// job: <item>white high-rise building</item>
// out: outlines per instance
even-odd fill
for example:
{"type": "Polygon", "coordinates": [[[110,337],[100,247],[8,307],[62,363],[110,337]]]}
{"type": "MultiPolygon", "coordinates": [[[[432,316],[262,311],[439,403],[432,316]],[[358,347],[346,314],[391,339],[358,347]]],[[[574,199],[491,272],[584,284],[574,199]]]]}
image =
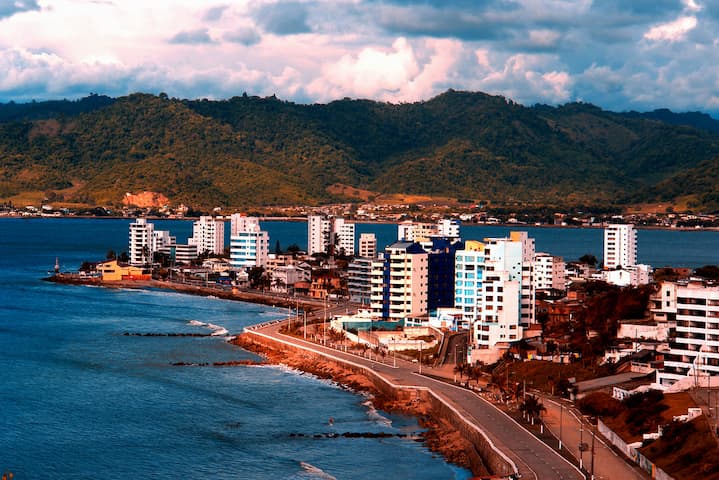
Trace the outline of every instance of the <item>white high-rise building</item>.
{"type": "Polygon", "coordinates": [[[329,219],[319,215],[307,216],[308,236],[308,249],[307,251],[308,255],[312,255],[316,253],[327,253],[327,247],[330,241],[331,223],[329,219]]]}
{"type": "Polygon", "coordinates": [[[461,221],[454,219],[441,219],[437,224],[437,233],[439,236],[460,239],[460,233],[461,221]]]}
{"type": "Polygon", "coordinates": [[[359,238],[359,256],[365,258],[374,258],[377,253],[377,241],[376,237],[374,233],[362,233],[359,238]]]}
{"type": "Polygon", "coordinates": [[[169,253],[171,248],[177,243],[175,237],[171,236],[169,231],[153,230],[152,235],[151,248],[153,253],[156,252],[164,252],[169,253]]]}
{"type": "Polygon", "coordinates": [[[471,323],[473,328],[472,345],[472,356],[473,360],[493,361],[501,356],[501,350],[508,348],[510,343],[521,340],[525,329],[536,322],[535,313],[535,294],[532,277],[532,262],[534,255],[534,240],[528,237],[526,232],[511,232],[509,238],[488,238],[483,242],[467,241],[464,250],[458,250],[455,257],[455,307],[463,311],[463,320],[471,323]]]}
{"type": "Polygon", "coordinates": [[[267,262],[269,254],[269,233],[261,230],[259,219],[255,217],[249,217],[239,214],[233,214],[231,218],[230,255],[230,264],[233,269],[238,270],[245,268],[259,266],[265,266],[267,262]]]}
{"type": "Polygon", "coordinates": [[[614,269],[617,267],[627,267],[637,265],[637,235],[633,225],[629,224],[613,224],[606,227],[604,231],[604,269],[614,269]]]}
{"type": "Polygon", "coordinates": [[[688,282],[663,282],[656,295],[652,298],[654,318],[658,322],[667,322],[670,327],[676,325],[669,343],[669,353],[665,354],[663,371],[658,373],[656,382],[668,386],[684,378],[684,383],[694,387],[701,379],[701,384],[706,386],[709,377],[719,375],[719,286],[710,285],[702,281],[690,281],[688,282]]]}
{"type": "Polygon", "coordinates": [[[398,241],[422,242],[426,242],[430,241],[431,237],[445,237],[460,240],[460,233],[461,221],[454,219],[442,219],[435,224],[406,221],[398,225],[398,241]]]}
{"type": "Polygon", "coordinates": [[[308,216],[308,254],[311,255],[317,253],[328,253],[330,244],[334,244],[334,254],[343,253],[348,256],[354,255],[355,249],[355,225],[352,223],[347,223],[341,218],[330,219],[319,215],[308,216]]]}
{"type": "Polygon", "coordinates": [[[565,263],[562,257],[554,256],[547,253],[536,253],[534,258],[533,267],[534,290],[565,290],[565,263]]]}
{"type": "Polygon", "coordinates": [[[187,242],[197,247],[198,254],[202,254],[206,252],[213,254],[224,254],[224,221],[210,216],[201,216],[200,219],[193,224],[193,237],[187,242]]]}
{"type": "Polygon", "coordinates": [[[230,216],[230,236],[235,236],[240,232],[260,230],[259,219],[256,217],[252,217],[242,213],[235,213],[230,216]]]}
{"type": "Polygon", "coordinates": [[[396,320],[428,314],[428,280],[429,274],[428,255],[419,244],[410,242],[398,242],[387,247],[382,258],[372,261],[371,286],[371,309],[373,317],[396,320]]]}
{"type": "Polygon", "coordinates": [[[437,235],[438,231],[438,227],[436,224],[412,222],[413,221],[406,221],[398,225],[398,241],[403,242],[421,242],[428,241],[431,236],[437,235]]]}
{"type": "Polygon", "coordinates": [[[353,256],[355,252],[355,227],[354,223],[347,223],[341,218],[335,218],[333,224],[333,234],[335,237],[336,254],[343,254],[346,256],[353,256]]]}
{"type": "Polygon", "coordinates": [[[153,246],[153,237],[154,225],[150,223],[144,218],[139,218],[134,223],[129,224],[129,250],[130,264],[134,266],[140,266],[148,264],[152,262],[153,246]]]}

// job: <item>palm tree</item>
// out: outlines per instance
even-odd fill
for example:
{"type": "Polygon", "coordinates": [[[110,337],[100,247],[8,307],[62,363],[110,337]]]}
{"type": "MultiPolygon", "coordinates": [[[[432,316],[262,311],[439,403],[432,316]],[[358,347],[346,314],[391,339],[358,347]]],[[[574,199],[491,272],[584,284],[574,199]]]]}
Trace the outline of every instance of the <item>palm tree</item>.
{"type": "Polygon", "coordinates": [[[469,380],[475,380],[478,386],[479,382],[479,378],[481,377],[481,370],[479,367],[475,366],[467,366],[467,372],[466,372],[469,380]]]}
{"type": "Polygon", "coordinates": [[[544,411],[546,411],[546,409],[537,396],[529,394],[519,406],[520,411],[530,419],[532,425],[534,425],[534,420],[544,411]]]}
{"type": "Polygon", "coordinates": [[[454,366],[453,371],[455,375],[458,374],[460,375],[460,382],[462,379],[465,372],[466,374],[468,365],[463,363],[462,364],[458,364],[454,366]]]}

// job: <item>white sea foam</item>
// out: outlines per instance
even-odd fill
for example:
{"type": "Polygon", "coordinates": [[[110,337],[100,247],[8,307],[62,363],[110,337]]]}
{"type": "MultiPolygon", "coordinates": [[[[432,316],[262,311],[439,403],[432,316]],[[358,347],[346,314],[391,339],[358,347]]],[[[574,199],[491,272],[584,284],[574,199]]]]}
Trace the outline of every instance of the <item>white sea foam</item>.
{"type": "Polygon", "coordinates": [[[312,465],[306,462],[300,462],[300,465],[304,471],[310,474],[314,477],[329,480],[335,480],[337,478],[325,472],[319,468],[312,465]]]}
{"type": "Polygon", "coordinates": [[[220,326],[213,324],[210,323],[206,324],[207,328],[213,330],[212,336],[223,336],[228,334],[229,333],[227,329],[221,326],[220,326]]]}
{"type": "Polygon", "coordinates": [[[369,400],[362,404],[367,407],[367,414],[369,419],[381,425],[389,427],[392,426],[392,422],[389,418],[385,417],[378,412],[371,401],[369,400]]]}
{"type": "Polygon", "coordinates": [[[213,331],[212,336],[224,336],[229,334],[229,331],[225,328],[221,326],[209,323],[206,323],[195,320],[190,320],[188,323],[189,325],[203,327],[207,328],[213,331]]]}

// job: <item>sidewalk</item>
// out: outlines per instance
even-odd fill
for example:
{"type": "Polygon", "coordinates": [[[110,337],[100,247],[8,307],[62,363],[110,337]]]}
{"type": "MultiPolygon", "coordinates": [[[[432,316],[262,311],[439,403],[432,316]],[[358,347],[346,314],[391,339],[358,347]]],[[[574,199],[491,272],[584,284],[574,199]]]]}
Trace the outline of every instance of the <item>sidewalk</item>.
{"type": "Polygon", "coordinates": [[[592,446],[593,434],[597,433],[594,442],[594,478],[609,480],[613,479],[632,480],[641,480],[650,478],[650,476],[631,464],[607,445],[603,437],[591,426],[585,421],[581,422],[582,428],[580,428],[580,415],[573,408],[569,408],[565,405],[560,406],[558,401],[542,397],[542,403],[547,410],[542,417],[546,425],[555,437],[559,438],[561,421],[561,437],[563,448],[567,449],[575,458],[582,460],[582,467],[586,472],[591,473],[592,467],[592,446]],[[578,450],[580,442],[585,443],[588,449],[582,453],[578,450]]]}

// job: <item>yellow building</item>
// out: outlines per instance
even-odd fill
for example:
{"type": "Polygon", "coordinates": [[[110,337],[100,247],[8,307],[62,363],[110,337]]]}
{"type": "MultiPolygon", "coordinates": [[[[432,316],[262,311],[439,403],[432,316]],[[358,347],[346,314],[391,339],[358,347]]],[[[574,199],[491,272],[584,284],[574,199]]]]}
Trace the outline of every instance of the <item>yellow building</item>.
{"type": "Polygon", "coordinates": [[[109,281],[134,280],[151,280],[151,273],[149,270],[127,265],[119,265],[115,259],[97,264],[96,271],[102,275],[102,281],[109,281]]]}

